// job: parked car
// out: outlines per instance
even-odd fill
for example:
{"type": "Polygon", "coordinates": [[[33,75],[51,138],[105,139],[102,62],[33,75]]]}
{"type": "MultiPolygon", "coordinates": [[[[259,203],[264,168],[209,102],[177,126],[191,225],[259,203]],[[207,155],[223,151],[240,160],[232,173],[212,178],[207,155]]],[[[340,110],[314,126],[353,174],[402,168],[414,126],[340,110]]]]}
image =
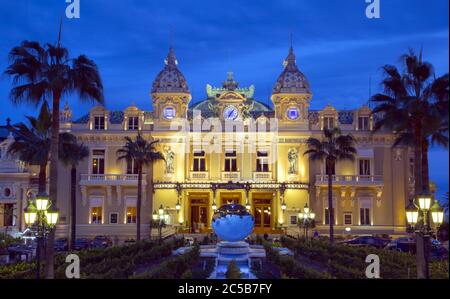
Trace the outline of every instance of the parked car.
{"type": "Polygon", "coordinates": [[[133,239],[131,238],[124,241],[125,246],[126,245],[132,245],[136,243],[137,242],[133,239]]]}
{"type": "Polygon", "coordinates": [[[430,255],[431,259],[442,260],[448,260],[449,256],[449,250],[441,243],[437,240],[433,239],[431,243],[431,253],[430,255]]]}
{"type": "Polygon", "coordinates": [[[398,251],[401,252],[406,252],[415,253],[416,251],[416,243],[415,239],[408,237],[404,237],[393,240],[386,245],[385,249],[398,251]]]}
{"type": "Polygon", "coordinates": [[[384,248],[387,244],[389,241],[383,238],[379,238],[371,236],[360,236],[347,241],[342,242],[341,244],[342,244],[354,247],[367,247],[384,248]]]}
{"type": "Polygon", "coordinates": [[[68,242],[67,238],[59,238],[54,241],[54,250],[57,251],[67,251],[68,249],[68,242]]]}
{"type": "Polygon", "coordinates": [[[75,240],[74,249],[75,250],[77,251],[82,250],[88,249],[91,245],[91,240],[87,238],[79,238],[75,240]]]}
{"type": "Polygon", "coordinates": [[[109,237],[105,236],[96,236],[92,242],[92,244],[91,244],[93,248],[106,248],[112,245],[112,241],[109,237]]]}

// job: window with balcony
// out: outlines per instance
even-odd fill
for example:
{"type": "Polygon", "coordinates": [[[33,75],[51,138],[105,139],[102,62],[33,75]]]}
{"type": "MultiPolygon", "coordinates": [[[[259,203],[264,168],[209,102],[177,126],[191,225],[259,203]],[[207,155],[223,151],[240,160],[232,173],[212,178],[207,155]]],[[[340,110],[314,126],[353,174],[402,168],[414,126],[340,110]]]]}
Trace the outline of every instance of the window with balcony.
{"type": "Polygon", "coordinates": [[[130,160],[126,162],[127,164],[127,172],[125,173],[130,174],[138,174],[138,169],[137,164],[133,158],[132,160],[130,160]]]}
{"type": "Polygon", "coordinates": [[[193,171],[196,172],[205,172],[206,170],[206,156],[204,151],[197,151],[192,155],[194,155],[193,160],[193,171]]]}
{"type": "Polygon", "coordinates": [[[324,129],[329,129],[327,130],[333,129],[335,125],[334,122],[334,117],[324,117],[323,120],[323,125],[324,129]]]}
{"type": "Polygon", "coordinates": [[[370,164],[371,164],[369,159],[360,159],[359,162],[359,175],[365,175],[363,176],[371,175],[371,171],[370,164]]]}
{"type": "Polygon", "coordinates": [[[102,207],[91,207],[91,224],[101,224],[102,222],[102,207]]]}
{"type": "MultiPolygon", "coordinates": [[[[324,215],[325,224],[328,225],[330,224],[330,215],[329,208],[325,208],[324,215]]],[[[333,216],[334,216],[334,207],[332,210],[333,216]]],[[[334,217],[332,218],[334,219],[334,217]]]]}
{"type": "Polygon", "coordinates": [[[105,116],[95,116],[94,119],[94,130],[105,130],[105,116]]]}
{"type": "Polygon", "coordinates": [[[232,151],[234,152],[226,152],[225,155],[225,160],[224,171],[227,172],[237,172],[237,156],[236,151],[232,151]]]}
{"type": "Polygon", "coordinates": [[[136,223],[137,216],[137,212],[136,207],[127,207],[126,212],[126,223],[128,224],[132,224],[136,223]]]}
{"type": "Polygon", "coordinates": [[[128,120],[128,130],[139,130],[139,117],[135,116],[137,117],[129,117],[128,120]]]}
{"type": "Polygon", "coordinates": [[[365,226],[371,225],[371,219],[370,212],[370,208],[360,208],[360,225],[365,226]]]}
{"type": "Polygon", "coordinates": [[[370,120],[369,116],[362,116],[358,117],[358,129],[361,131],[366,131],[370,130],[370,120]]]}
{"type": "Polygon", "coordinates": [[[269,155],[267,151],[259,151],[257,152],[256,167],[256,172],[269,172],[269,155]]]}
{"type": "Polygon", "coordinates": [[[344,213],[344,225],[352,225],[353,223],[353,219],[352,214],[351,212],[348,212],[344,213]]]}
{"type": "Polygon", "coordinates": [[[105,166],[105,151],[103,150],[93,150],[92,159],[92,174],[104,174],[105,166]]]}

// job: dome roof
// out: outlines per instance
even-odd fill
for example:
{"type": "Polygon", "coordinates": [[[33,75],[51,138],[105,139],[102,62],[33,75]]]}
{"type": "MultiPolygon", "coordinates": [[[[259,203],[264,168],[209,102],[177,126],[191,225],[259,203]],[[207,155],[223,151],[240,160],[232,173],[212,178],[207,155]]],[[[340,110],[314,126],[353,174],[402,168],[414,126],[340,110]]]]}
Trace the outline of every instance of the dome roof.
{"type": "Polygon", "coordinates": [[[298,69],[294,52],[291,46],[289,54],[284,62],[284,69],[277,81],[272,93],[274,94],[287,93],[311,94],[310,86],[308,81],[304,74],[298,69]]]}
{"type": "Polygon", "coordinates": [[[151,93],[190,93],[187,83],[185,78],[177,66],[178,64],[173,48],[170,48],[168,55],[165,61],[165,66],[163,70],[158,74],[153,84],[151,93]]]}

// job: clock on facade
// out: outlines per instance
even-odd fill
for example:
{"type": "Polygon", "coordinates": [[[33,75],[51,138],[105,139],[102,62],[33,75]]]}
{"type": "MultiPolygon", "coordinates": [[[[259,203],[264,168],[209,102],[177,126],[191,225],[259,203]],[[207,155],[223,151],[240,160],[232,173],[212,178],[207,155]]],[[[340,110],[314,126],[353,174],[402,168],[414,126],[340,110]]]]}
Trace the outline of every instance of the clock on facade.
{"type": "Polygon", "coordinates": [[[174,119],[176,114],[175,108],[171,107],[165,107],[163,111],[163,115],[165,119],[170,120],[174,119]]]}
{"type": "Polygon", "coordinates": [[[288,119],[293,120],[295,120],[299,118],[300,117],[300,113],[298,108],[296,107],[292,107],[287,110],[287,115],[288,119]]]}
{"type": "Polygon", "coordinates": [[[239,114],[239,113],[238,109],[234,106],[229,106],[225,108],[223,112],[223,115],[226,120],[236,120],[238,118],[239,114]]]}

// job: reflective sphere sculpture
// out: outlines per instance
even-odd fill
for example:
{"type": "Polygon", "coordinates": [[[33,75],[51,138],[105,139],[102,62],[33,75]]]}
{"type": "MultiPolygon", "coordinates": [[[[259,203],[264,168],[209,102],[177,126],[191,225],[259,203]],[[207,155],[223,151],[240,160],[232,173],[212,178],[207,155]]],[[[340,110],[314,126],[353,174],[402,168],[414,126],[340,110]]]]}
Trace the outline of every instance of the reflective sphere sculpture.
{"type": "Polygon", "coordinates": [[[218,209],[215,213],[213,217],[212,223],[212,227],[214,231],[222,240],[232,242],[243,241],[246,237],[252,233],[254,226],[254,219],[252,215],[248,212],[244,206],[235,204],[225,205],[218,209]]]}

